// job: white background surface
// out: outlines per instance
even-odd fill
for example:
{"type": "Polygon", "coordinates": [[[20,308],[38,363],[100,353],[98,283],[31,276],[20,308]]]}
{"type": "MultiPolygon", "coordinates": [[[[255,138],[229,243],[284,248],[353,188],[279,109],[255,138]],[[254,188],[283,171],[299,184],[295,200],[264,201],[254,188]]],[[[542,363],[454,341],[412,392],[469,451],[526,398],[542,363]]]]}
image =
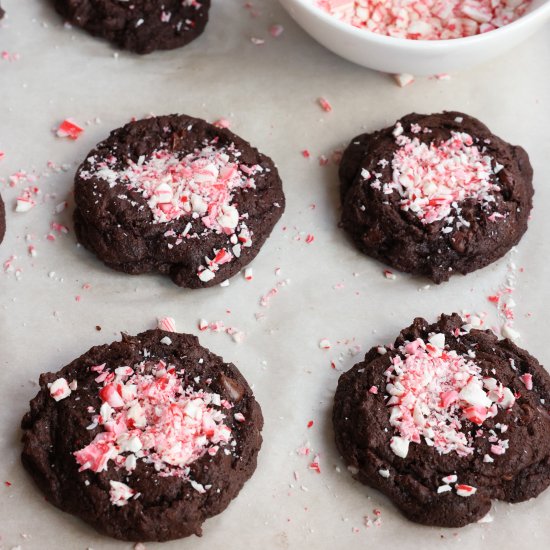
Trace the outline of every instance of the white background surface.
{"type": "Polygon", "coordinates": [[[417,315],[433,320],[438,313],[457,310],[486,311],[495,320],[495,308],[485,298],[496,291],[508,272],[505,259],[477,273],[420,291],[428,281],[399,274],[394,282],[383,277],[384,266],[357,253],[337,225],[339,210],[335,164],[320,168],[316,158],[343,146],[360,131],[379,129],[407,113],[458,109],[481,118],[498,135],[529,150],[535,171],[535,203],[531,225],[516,254],[519,267],[515,327],[523,334],[521,344],[548,366],[548,304],[550,297],[549,187],[550,117],[550,34],[544,31],[503,59],[444,81],[422,79],[402,90],[389,77],[351,65],[321,48],[294,25],[274,0],[252,0],[260,15],[252,18],[241,0],[214,0],[206,35],[184,49],[138,57],[124,52],[116,59],[110,46],[77,30],[65,29],[47,0],[1,0],[10,17],[0,27],[0,49],[22,55],[19,61],[0,60],[0,148],[6,155],[0,162],[0,177],[5,178],[19,169],[42,174],[48,161],[70,164],[68,171],[38,177],[43,202],[26,214],[13,213],[15,196],[22,190],[0,183],[7,210],[8,232],[0,248],[0,263],[16,254],[14,265],[22,270],[18,281],[14,273],[0,273],[0,547],[4,549],[129,548],[133,545],[102,537],[86,525],[46,503],[20,465],[20,420],[36,390],[38,374],[60,368],[92,346],[116,340],[121,330],[134,333],[153,327],[157,316],[173,315],[180,331],[198,333],[198,319],[221,320],[246,332],[245,342],[236,345],[227,334],[200,334],[201,343],[236,364],[254,387],[267,419],[257,472],[225,513],[205,523],[203,537],[146,547],[167,549],[246,548],[417,548],[544,548],[550,546],[550,490],[531,503],[493,506],[494,522],[455,530],[420,527],[404,520],[383,496],[353,480],[344,469],[333,444],[329,413],[339,373],[329,367],[332,359],[345,371],[360,359],[347,352],[357,344],[364,350],[390,340],[417,315]],[[137,116],[183,112],[213,121],[224,115],[232,121],[232,129],[276,160],[285,188],[288,209],[254,264],[254,280],[236,276],[228,287],[196,291],[182,290],[160,276],[131,277],[108,270],[88,252],[76,247],[72,226],[72,180],[76,163],[112,129],[137,116]],[[50,129],[69,116],[82,123],[99,117],[76,142],[55,138],[50,129]],[[295,454],[306,441],[320,456],[322,474],[307,470],[311,459],[295,454]],[[53,242],[45,240],[51,220],[68,224],[72,231],[53,242]],[[260,297],[285,278],[290,280],[264,309],[259,304],[260,297]],[[381,509],[382,525],[364,528],[363,517],[381,509]],[[33,234],[38,257],[28,257],[24,235],[33,234]],[[321,95],[332,101],[333,113],[324,113],[315,101],[321,95]],[[273,23],[284,24],[285,33],[275,40],[267,31],[273,23]],[[62,214],[54,214],[54,206],[66,198],[71,205],[62,214]],[[333,349],[323,352],[317,344],[322,337],[331,339],[333,349]],[[299,152],[307,147],[313,156],[307,161],[299,152]],[[265,45],[253,45],[251,37],[265,38],[265,45]],[[316,237],[311,245],[304,242],[309,232],[316,237]]]}

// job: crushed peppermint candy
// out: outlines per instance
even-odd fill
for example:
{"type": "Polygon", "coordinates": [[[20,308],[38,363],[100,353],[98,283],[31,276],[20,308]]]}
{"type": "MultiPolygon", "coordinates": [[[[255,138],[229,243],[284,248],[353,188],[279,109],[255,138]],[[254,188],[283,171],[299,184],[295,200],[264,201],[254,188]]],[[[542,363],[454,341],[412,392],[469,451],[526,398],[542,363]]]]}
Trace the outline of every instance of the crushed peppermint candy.
{"type": "Polygon", "coordinates": [[[519,378],[525,386],[528,391],[531,391],[533,388],[533,378],[531,374],[530,373],[526,373],[522,375],[519,378]]]}
{"type": "Polygon", "coordinates": [[[127,485],[121,482],[110,480],[110,489],[109,493],[111,502],[113,505],[121,507],[127,504],[129,499],[133,497],[136,493],[136,491],[132,489],[127,485]]]}
{"type": "Polygon", "coordinates": [[[504,338],[507,338],[514,342],[515,342],[520,339],[520,333],[509,325],[504,325],[501,329],[501,333],[504,338]]]}
{"type": "MultiPolygon", "coordinates": [[[[185,218],[190,219],[181,235],[170,229],[165,233],[171,247],[179,245],[186,239],[199,239],[213,233],[225,235],[227,239],[227,246],[212,251],[212,257],[205,257],[204,264],[199,267],[197,275],[201,281],[206,282],[213,280],[220,266],[240,257],[243,247],[252,247],[252,235],[246,224],[247,213],[239,211],[233,201],[236,191],[255,189],[254,176],[265,170],[259,165],[248,166],[239,162],[240,153],[233,145],[219,148],[212,144],[205,143],[203,148],[183,156],[166,149],[155,150],[148,158],[141,156],[137,160],[127,159],[124,165],[114,156],[99,161],[94,157],[88,158],[89,168],[80,172],[82,179],[96,178],[107,182],[111,188],[118,185],[125,187],[127,193],[137,192],[146,200],[155,224],[165,224],[185,218]],[[200,222],[193,224],[196,219],[200,222]]],[[[121,194],[119,198],[132,202],[129,194],[121,194]]]]}
{"type": "MultiPolygon", "coordinates": [[[[95,379],[99,386],[99,396],[102,403],[99,411],[93,411],[92,422],[88,429],[100,429],[90,444],[73,453],[81,471],[90,470],[96,473],[106,471],[111,463],[118,469],[124,469],[130,476],[140,460],[152,465],[161,476],[177,476],[189,480],[190,465],[206,454],[213,456],[232,441],[232,431],[224,422],[226,416],[221,410],[233,407],[218,394],[183,385],[179,375],[184,373],[163,362],[144,361],[133,366],[122,366],[110,371],[105,364],[90,367],[91,371],[99,375],[95,379]]],[[[128,487],[111,481],[111,499],[114,505],[123,506],[133,494],[128,487]]]]}
{"type": "Polygon", "coordinates": [[[308,468],[313,471],[314,471],[319,474],[321,473],[320,461],[320,457],[317,453],[314,457],[313,461],[309,464],[308,468]]]}
{"type": "MultiPolygon", "coordinates": [[[[49,389],[51,397],[56,401],[59,401],[68,397],[71,393],[71,388],[69,384],[66,379],[61,377],[49,385],[49,389]]],[[[76,389],[76,385],[74,385],[73,389],[76,389]]]]}
{"type": "Polygon", "coordinates": [[[387,36],[415,40],[443,40],[460,38],[485,33],[507,25],[522,16],[530,6],[532,0],[357,0],[312,0],[315,5],[341,21],[360,29],[387,36]]]}
{"type": "Polygon", "coordinates": [[[233,326],[226,326],[222,320],[209,322],[203,318],[198,321],[198,327],[201,332],[208,330],[212,331],[214,333],[219,333],[223,332],[230,336],[234,342],[241,343],[245,339],[246,335],[244,332],[233,326]]]}
{"type": "Polygon", "coordinates": [[[456,474],[452,474],[442,478],[442,481],[447,484],[450,484],[455,483],[458,481],[458,477],[456,474]]]}
{"type": "Polygon", "coordinates": [[[472,486],[463,484],[460,484],[455,486],[457,495],[463,497],[468,497],[473,495],[477,492],[477,488],[476,488],[472,486]]]}
{"type": "Polygon", "coordinates": [[[40,194],[39,188],[35,186],[30,186],[25,188],[16,199],[15,212],[22,213],[26,213],[37,205],[35,197],[40,194]]]}
{"type": "Polygon", "coordinates": [[[413,75],[406,73],[402,73],[394,75],[394,78],[397,84],[402,88],[408,85],[413,83],[415,81],[415,77],[413,75]]]}
{"type": "Polygon", "coordinates": [[[390,441],[390,447],[394,454],[404,459],[408,454],[410,440],[397,436],[393,436],[390,441]]]}
{"type": "MultiPolygon", "coordinates": [[[[390,447],[396,455],[405,458],[408,453],[410,443],[420,444],[422,440],[441,454],[455,452],[461,456],[471,455],[474,451],[472,435],[461,430],[465,419],[480,427],[486,419],[497,416],[498,408],[509,409],[515,402],[515,396],[509,388],[504,386],[494,378],[482,376],[480,367],[468,356],[463,356],[445,346],[445,334],[432,334],[427,342],[419,338],[398,348],[399,355],[393,357],[391,366],[385,371],[386,381],[387,405],[390,409],[390,423],[397,431],[390,441],[390,447]]],[[[504,454],[508,442],[497,440],[503,450],[494,454],[504,454]]],[[[457,480],[453,476],[442,480],[447,484],[457,480]]]]}
{"type": "Polygon", "coordinates": [[[157,328],[164,331],[171,332],[176,332],[176,325],[175,320],[171,317],[166,317],[162,318],[159,318],[157,322],[157,328]]]}
{"type": "Polygon", "coordinates": [[[281,36],[282,35],[284,31],[284,27],[282,25],[278,24],[274,24],[269,28],[269,32],[270,34],[273,38],[277,38],[281,36]]]}
{"type": "Polygon", "coordinates": [[[74,120],[70,119],[65,119],[59,126],[56,130],[57,137],[66,138],[73,140],[78,139],[84,130],[82,127],[77,124],[74,120]]]}
{"type": "Polygon", "coordinates": [[[515,256],[518,250],[514,247],[510,252],[506,268],[506,274],[504,279],[495,293],[488,296],[488,300],[496,306],[499,325],[502,337],[507,338],[515,342],[520,339],[521,335],[514,327],[516,302],[513,297],[517,283],[517,266],[515,262],[515,256]]]}
{"type": "Polygon", "coordinates": [[[329,340],[325,338],[324,338],[319,341],[319,348],[327,350],[331,348],[331,344],[329,340]]]}
{"type": "Polygon", "coordinates": [[[231,121],[223,117],[213,122],[213,125],[219,128],[224,128],[229,129],[231,126],[231,121]]]}
{"type": "MultiPolygon", "coordinates": [[[[389,183],[381,181],[382,174],[363,171],[362,175],[363,179],[369,181],[372,188],[386,195],[396,193],[400,196],[399,206],[404,211],[410,211],[425,224],[443,221],[442,233],[449,233],[462,226],[469,226],[469,222],[462,217],[460,203],[467,200],[479,202],[486,210],[495,200],[495,194],[501,190],[494,178],[499,170],[495,161],[486,153],[485,149],[477,146],[473,137],[463,132],[451,132],[451,137],[447,141],[425,143],[416,136],[412,138],[404,134],[404,129],[399,121],[393,131],[397,148],[391,161],[392,179],[389,183]]],[[[422,128],[411,125],[411,133],[419,133],[422,128]]]]}
{"type": "Polygon", "coordinates": [[[321,96],[318,100],[320,107],[326,112],[330,112],[333,110],[332,106],[329,101],[325,98],[321,96]]]}
{"type": "Polygon", "coordinates": [[[455,485],[455,489],[458,496],[467,497],[473,495],[477,490],[476,488],[468,485],[458,483],[458,477],[455,473],[442,478],[443,484],[437,487],[437,494],[441,494],[451,492],[453,488],[452,485],[455,485]]]}

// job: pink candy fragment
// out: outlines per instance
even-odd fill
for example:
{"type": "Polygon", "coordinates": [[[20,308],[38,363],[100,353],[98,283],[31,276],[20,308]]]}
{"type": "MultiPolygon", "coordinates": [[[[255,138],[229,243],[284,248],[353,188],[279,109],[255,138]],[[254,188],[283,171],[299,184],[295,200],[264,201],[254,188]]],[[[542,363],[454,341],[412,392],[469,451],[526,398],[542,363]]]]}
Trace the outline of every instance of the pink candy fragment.
{"type": "Polygon", "coordinates": [[[520,379],[523,383],[528,391],[532,390],[533,388],[533,382],[532,375],[528,373],[525,373],[519,377],[520,379]]]}
{"type": "MultiPolygon", "coordinates": [[[[473,438],[462,430],[464,419],[481,426],[487,418],[495,417],[499,407],[506,409],[512,407],[515,400],[510,389],[503,387],[495,378],[482,378],[480,368],[467,356],[459,355],[456,351],[446,349],[445,334],[431,334],[428,343],[421,339],[406,343],[398,349],[399,355],[392,358],[392,365],[385,371],[387,402],[390,413],[390,424],[396,429],[396,435],[391,439],[390,446],[395,454],[403,458],[407,455],[409,443],[425,443],[444,455],[454,451],[462,457],[474,453],[473,438]]],[[[502,454],[507,447],[502,443],[502,454]]]]}
{"type": "Polygon", "coordinates": [[[71,390],[67,381],[65,378],[59,378],[52,383],[49,388],[51,397],[56,401],[59,401],[66,398],[71,394],[71,390]]]}
{"type": "Polygon", "coordinates": [[[23,213],[27,212],[36,206],[36,202],[35,198],[40,192],[39,188],[35,186],[29,186],[23,190],[16,200],[16,204],[15,211],[19,213],[23,213]]]}
{"type": "Polygon", "coordinates": [[[272,37],[276,38],[280,37],[283,33],[285,28],[281,25],[279,24],[275,24],[270,27],[269,31],[272,37]]]}
{"type": "Polygon", "coordinates": [[[413,75],[406,73],[403,73],[394,75],[395,82],[401,87],[404,87],[414,82],[415,78],[413,75]]]}
{"type": "MultiPolygon", "coordinates": [[[[404,134],[405,130],[399,122],[392,131],[398,146],[391,161],[392,177],[391,181],[382,182],[380,173],[375,179],[369,174],[368,180],[372,188],[386,195],[396,193],[401,197],[400,206],[402,210],[414,214],[424,224],[443,222],[442,232],[447,233],[462,226],[468,227],[469,222],[461,217],[460,203],[468,199],[477,201],[487,208],[495,201],[495,194],[501,190],[495,180],[495,171],[493,159],[482,148],[475,144],[474,139],[467,133],[453,131],[447,141],[426,143],[417,137],[410,137],[404,134]]],[[[423,129],[411,127],[411,133],[417,133],[423,129]]]]}
{"type": "Polygon", "coordinates": [[[213,123],[213,125],[219,128],[223,128],[227,129],[230,128],[231,124],[231,123],[228,119],[224,118],[220,118],[213,123]]]}
{"type": "Polygon", "coordinates": [[[331,348],[331,344],[329,340],[325,338],[319,341],[319,348],[327,350],[331,348]]]}
{"type": "MultiPolygon", "coordinates": [[[[122,366],[111,371],[100,365],[91,367],[92,372],[101,372],[96,382],[103,385],[98,391],[102,403],[98,414],[93,415],[91,428],[103,428],[88,445],[73,453],[81,471],[88,470],[95,472],[107,471],[110,462],[124,468],[130,475],[136,467],[137,461],[142,459],[154,464],[156,470],[167,476],[175,475],[187,478],[190,464],[207,453],[212,456],[232,439],[231,429],[224,423],[225,416],[221,408],[231,408],[232,404],[221,400],[220,395],[200,390],[196,391],[190,386],[184,387],[174,368],[160,361],[156,364],[140,363],[132,367],[122,366]]],[[[114,505],[123,506],[135,493],[126,485],[111,481],[111,500],[114,505]]],[[[50,388],[50,392],[57,392],[61,387],[63,396],[69,388],[64,379],[58,379],[50,388]]],[[[245,416],[237,412],[233,417],[240,422],[245,421],[245,416]]]]}
{"type": "Polygon", "coordinates": [[[109,492],[112,505],[119,506],[119,507],[124,506],[129,502],[127,501],[137,493],[127,485],[121,482],[111,480],[110,483],[110,492],[109,492]]]}
{"type": "MultiPolygon", "coordinates": [[[[225,235],[227,245],[220,249],[213,249],[211,258],[205,257],[204,262],[197,270],[197,275],[203,283],[213,280],[220,266],[240,256],[243,248],[252,247],[252,235],[247,226],[247,213],[239,211],[233,200],[235,193],[241,190],[255,190],[254,176],[263,172],[263,167],[259,165],[247,165],[239,163],[240,152],[233,145],[217,148],[215,139],[212,143],[205,143],[204,147],[182,157],[167,149],[159,149],[146,158],[142,156],[136,160],[128,159],[122,169],[114,156],[99,162],[93,157],[88,160],[91,168],[80,173],[83,179],[98,178],[108,183],[111,188],[117,185],[127,192],[132,191],[140,193],[147,203],[153,215],[153,223],[160,224],[186,218],[190,220],[181,235],[170,229],[164,236],[171,239],[167,244],[170,249],[182,243],[184,239],[199,239],[212,233],[225,235]]],[[[230,124],[224,118],[216,123],[221,127],[226,127],[230,124]]]]}
{"type": "Polygon", "coordinates": [[[463,484],[458,484],[455,486],[457,495],[463,497],[468,497],[473,495],[477,492],[477,488],[474,487],[469,485],[463,484]]]}
{"type": "Polygon", "coordinates": [[[328,100],[322,97],[318,99],[318,100],[321,107],[325,112],[329,112],[333,111],[332,106],[328,100]]]}
{"type": "Polygon", "coordinates": [[[160,330],[162,330],[170,332],[175,332],[176,330],[176,325],[175,320],[171,317],[164,317],[158,319],[157,326],[160,330]]]}
{"type": "Polygon", "coordinates": [[[66,119],[61,123],[56,132],[57,137],[68,138],[74,140],[78,139],[82,133],[83,133],[84,129],[71,119],[66,119]]]}

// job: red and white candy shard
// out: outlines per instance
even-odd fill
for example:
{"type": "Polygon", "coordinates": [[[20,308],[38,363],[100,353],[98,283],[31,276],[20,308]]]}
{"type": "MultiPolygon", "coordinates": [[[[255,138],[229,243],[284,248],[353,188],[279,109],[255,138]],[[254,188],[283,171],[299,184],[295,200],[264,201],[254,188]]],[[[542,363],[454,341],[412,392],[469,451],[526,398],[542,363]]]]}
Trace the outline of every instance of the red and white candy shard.
{"type": "MultiPolygon", "coordinates": [[[[419,338],[398,348],[399,354],[392,359],[392,365],[385,371],[387,402],[390,413],[390,423],[395,429],[395,434],[390,441],[390,447],[396,455],[405,458],[408,453],[410,443],[420,444],[422,441],[442,454],[455,452],[461,456],[471,455],[474,451],[473,437],[461,431],[465,419],[481,427],[485,420],[496,416],[499,408],[510,409],[515,401],[514,393],[494,378],[482,376],[480,367],[474,363],[470,357],[460,355],[454,350],[445,349],[445,334],[432,334],[426,342],[419,338]]],[[[507,447],[507,440],[503,441],[495,437],[497,451],[493,454],[503,454],[507,447]]]]}
{"type": "MultiPolygon", "coordinates": [[[[181,477],[189,480],[189,465],[206,454],[213,456],[222,448],[232,441],[232,430],[223,422],[226,417],[221,408],[232,408],[232,404],[224,400],[217,394],[195,389],[191,386],[184,387],[174,368],[159,360],[146,374],[146,366],[151,366],[143,362],[132,367],[119,367],[110,372],[104,365],[92,367],[92,371],[101,373],[95,380],[100,385],[99,394],[102,404],[98,414],[93,415],[89,429],[101,428],[91,443],[73,454],[80,467],[80,471],[89,470],[96,472],[107,471],[110,462],[117,468],[125,469],[129,476],[136,467],[138,459],[151,464],[160,475],[181,477]]],[[[131,495],[119,482],[111,482],[111,496],[113,504],[123,506],[131,495]]],[[[55,392],[64,385],[59,379],[49,390],[55,392]]]]}
{"type": "Polygon", "coordinates": [[[441,40],[465,37],[488,32],[511,23],[523,15],[531,4],[531,0],[352,0],[310,0],[315,4],[328,13],[342,21],[361,29],[388,36],[416,40],[441,40]]]}
{"type": "Polygon", "coordinates": [[[467,133],[453,132],[448,140],[440,143],[432,142],[428,144],[420,141],[417,137],[411,138],[403,134],[403,127],[398,122],[393,132],[398,149],[394,153],[391,163],[392,171],[392,181],[383,183],[380,179],[381,174],[368,174],[371,187],[387,195],[397,192],[401,198],[399,207],[404,211],[410,211],[425,224],[443,221],[442,232],[448,233],[463,226],[467,227],[471,224],[462,217],[460,203],[467,200],[474,200],[487,209],[495,200],[495,195],[501,188],[494,181],[498,168],[494,160],[475,144],[473,138],[467,133]]]}
{"type": "Polygon", "coordinates": [[[75,140],[79,138],[82,133],[83,133],[84,129],[77,124],[74,120],[70,119],[66,119],[61,123],[56,131],[56,136],[64,138],[66,137],[75,140]]]}
{"type": "Polygon", "coordinates": [[[34,198],[39,192],[38,187],[30,186],[23,190],[21,194],[16,198],[15,212],[22,213],[27,212],[36,206],[36,201],[34,198]]]}
{"type": "MultiPolygon", "coordinates": [[[[190,222],[180,235],[171,230],[164,236],[176,238],[172,246],[180,244],[185,239],[200,239],[212,233],[225,235],[227,240],[226,247],[212,250],[212,258],[206,257],[197,274],[201,281],[207,282],[213,279],[220,266],[241,255],[242,248],[252,246],[252,236],[246,224],[247,213],[239,212],[233,201],[236,190],[256,189],[254,175],[264,172],[260,165],[249,166],[238,162],[241,153],[232,145],[226,148],[217,148],[207,143],[204,147],[182,157],[176,153],[163,149],[155,151],[148,159],[142,156],[136,161],[129,158],[123,168],[115,155],[98,163],[93,156],[88,159],[92,169],[80,172],[83,179],[98,178],[107,182],[112,189],[115,185],[124,186],[127,192],[138,192],[146,200],[153,216],[153,224],[167,223],[184,218],[200,221],[201,229],[191,232],[192,226],[190,222]]],[[[130,200],[125,194],[118,198],[130,200]]]]}
{"type": "Polygon", "coordinates": [[[52,383],[49,387],[50,395],[55,401],[59,401],[68,397],[71,393],[71,389],[66,379],[64,378],[59,378],[52,383]]]}
{"type": "Polygon", "coordinates": [[[176,331],[176,327],[175,320],[171,317],[164,317],[158,319],[157,324],[158,329],[170,332],[174,332],[176,331]]]}
{"type": "Polygon", "coordinates": [[[325,338],[324,338],[319,341],[319,347],[320,349],[324,349],[326,350],[331,348],[331,344],[329,340],[325,338]]]}
{"type": "Polygon", "coordinates": [[[110,489],[109,493],[111,502],[113,505],[121,507],[127,504],[129,499],[133,497],[137,493],[127,485],[121,482],[110,480],[110,489]]]}
{"type": "Polygon", "coordinates": [[[529,391],[533,389],[533,384],[532,375],[529,373],[525,373],[519,377],[525,386],[528,391],[529,389],[529,391]]]}

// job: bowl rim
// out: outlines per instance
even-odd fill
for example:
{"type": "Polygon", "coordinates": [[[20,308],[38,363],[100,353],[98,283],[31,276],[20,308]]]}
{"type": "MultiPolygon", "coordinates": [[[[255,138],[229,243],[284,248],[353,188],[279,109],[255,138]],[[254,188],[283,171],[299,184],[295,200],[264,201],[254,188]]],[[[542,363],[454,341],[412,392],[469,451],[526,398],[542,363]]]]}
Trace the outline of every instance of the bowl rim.
{"type": "Polygon", "coordinates": [[[488,32],[472,36],[452,39],[432,40],[417,40],[386,36],[352,26],[327,13],[314,4],[314,0],[281,0],[283,4],[288,3],[298,4],[308,11],[312,16],[323,21],[334,28],[355,36],[360,40],[377,43],[381,46],[385,46],[397,48],[404,47],[418,51],[439,50],[484,43],[494,37],[501,36],[511,30],[527,26],[536,19],[546,16],[550,19],[550,0],[545,0],[541,5],[512,22],[504,26],[488,32]]]}

